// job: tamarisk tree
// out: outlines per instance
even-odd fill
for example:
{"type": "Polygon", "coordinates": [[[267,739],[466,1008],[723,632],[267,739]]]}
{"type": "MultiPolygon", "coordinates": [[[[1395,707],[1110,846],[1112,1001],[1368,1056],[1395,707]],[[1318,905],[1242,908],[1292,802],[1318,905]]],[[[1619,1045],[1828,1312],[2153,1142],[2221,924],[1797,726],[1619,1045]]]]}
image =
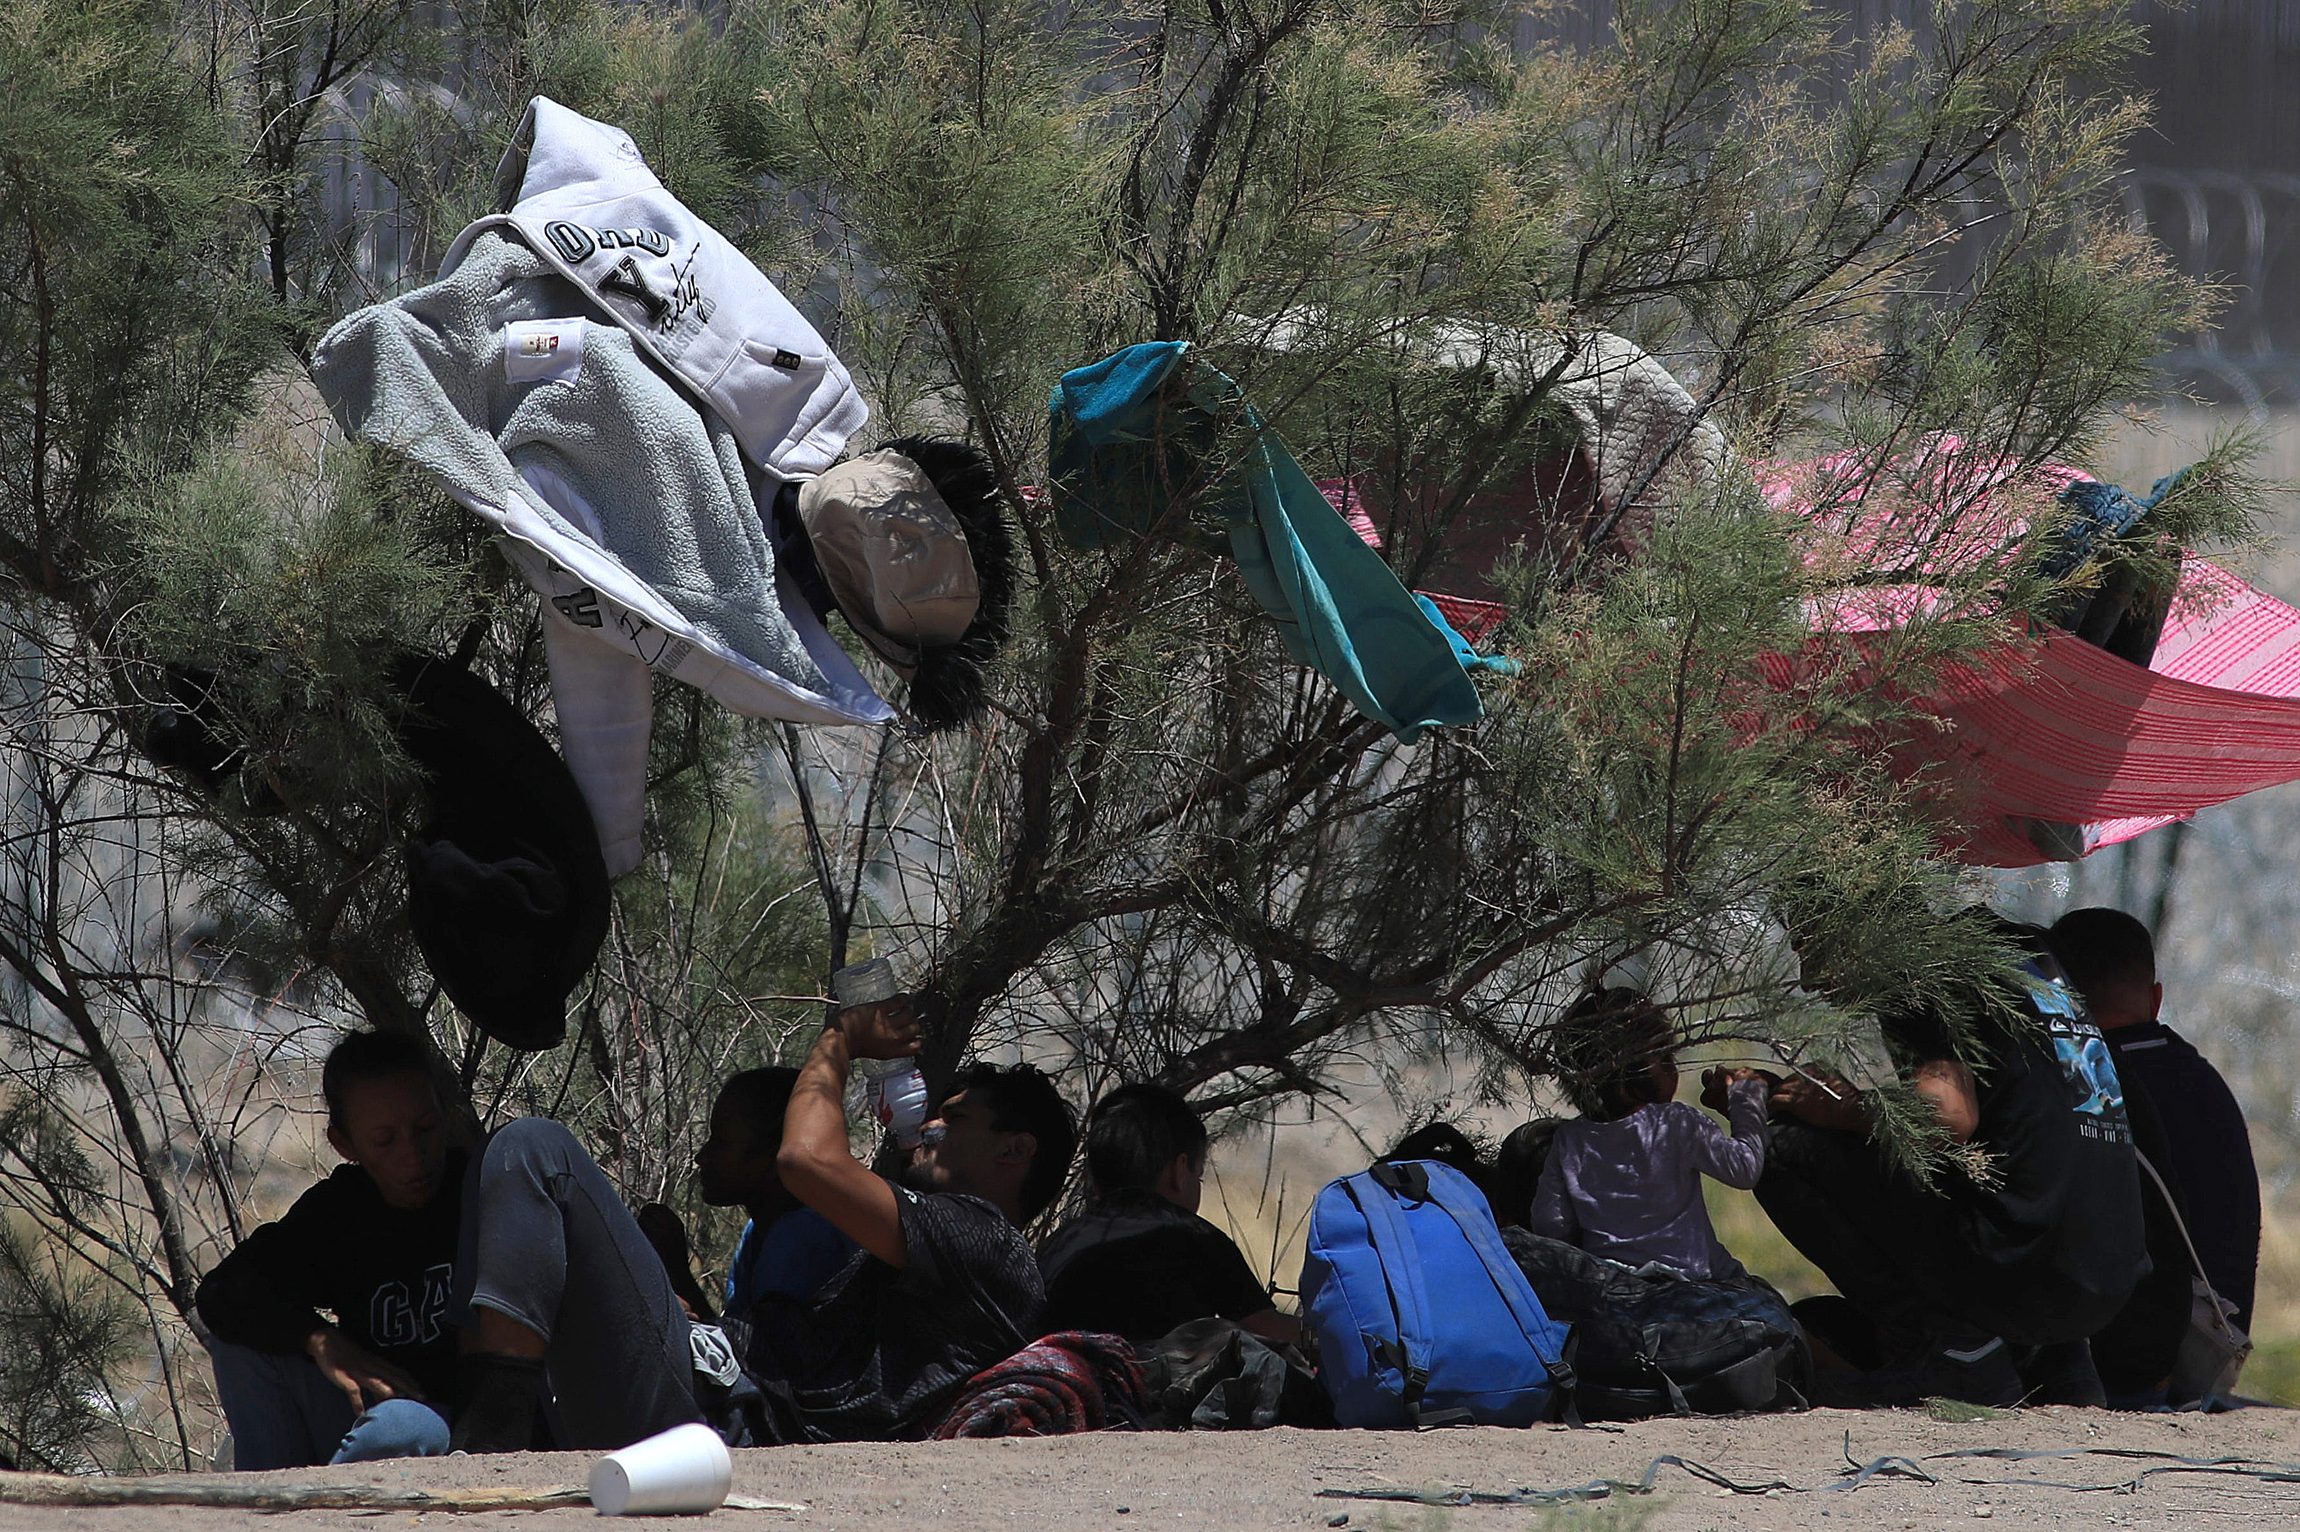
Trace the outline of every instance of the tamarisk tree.
{"type": "MultiPolygon", "coordinates": [[[[890,919],[916,920],[939,954],[935,1067],[997,1040],[1069,1060],[1089,1082],[1149,1075],[1236,1107],[1327,1089],[1345,1060],[1392,1068],[1450,1049],[1497,1090],[1544,1062],[1549,1024],[1580,987],[1623,964],[1680,1005],[1694,1036],[1851,1062],[1866,1050],[1862,999],[1969,994],[2007,959],[1994,937],[1953,914],[1974,896],[1941,853],[1925,781],[1894,770],[1883,745],[1914,727],[1925,680],[2054,600],[2037,562],[2057,516],[2026,472],[2091,452],[2170,327],[2195,321],[2204,303],[2105,196],[2138,108],[2113,86],[2139,35],[2108,2],[1934,6],[1923,27],[1858,36],[1827,9],[1781,0],[1622,4],[1596,47],[1544,41],[1539,20],[1460,7],[1179,1],[1129,9],[830,4],[775,18],[774,78],[731,134],[813,199],[843,291],[867,301],[845,344],[884,399],[966,423],[1007,474],[1030,559],[1029,620],[991,718],[967,740],[929,747],[896,737],[849,774],[873,783],[892,860],[890,919]],[[1047,387],[1063,371],[1143,340],[1181,341],[1240,386],[1314,476],[1351,482],[1406,583],[1505,600],[1515,676],[1481,679],[1485,719],[1401,744],[1283,650],[1219,542],[1227,472],[1262,444],[1234,417],[1147,535],[1095,551],[1066,547],[1048,467],[1047,387]],[[1691,417],[1605,497],[1574,478],[1571,358],[1603,331],[1634,340],[1671,369],[1736,454],[1698,475],[1691,417]],[[1901,506],[1906,535],[1816,559],[1810,521],[1759,499],[1750,462],[1849,451],[1871,508],[1901,506]],[[1854,650],[1815,642],[1806,603],[1821,591],[1905,583],[1916,570],[1940,595],[1917,619],[1854,650]],[[1947,432],[2008,474],[1986,497],[1910,467],[1947,432]],[[1840,1005],[1803,989],[1780,922],[1785,893],[1797,897],[1802,942],[1829,955],[1840,1005]],[[2011,506],[2028,511],[2029,543],[2004,533],[2011,506]]],[[[2197,539],[2242,531],[2242,480],[2225,454],[2191,480],[2181,531],[2197,539]]]]}
{"type": "MultiPolygon", "coordinates": [[[[1893,767],[1928,680],[2101,573],[2042,574],[2057,515],[2030,471],[2088,458],[2158,347],[2208,307],[2106,195],[2138,108],[2115,83],[2140,41],[2121,0],[1954,0],[1873,35],[1801,0],[1622,0],[1598,24],[1556,8],[1363,0],[1148,0],[1055,7],[1015,0],[735,0],[709,8],[570,0],[425,14],[388,0],[296,7],[34,0],[0,18],[0,758],[0,1296],[0,1349],[57,1358],[95,1414],[46,1410],[0,1367],[0,1451],[52,1463],[193,1462],[210,1439],[190,1296],[213,1248],[244,1233],[315,1140],[308,1064],[337,1030],[364,1023],[424,1036],[467,1130],[531,1109],[574,1119],[636,1200],[676,1194],[716,1076],[777,1052],[834,959],[905,946],[926,963],[932,1074],[976,1050],[1014,1049],[1061,1069],[1081,1099],[1118,1078],[1159,1078],[1243,1116],[1441,1055],[1484,1090],[1521,1091],[1561,1006],[1599,974],[1634,971],[1719,1045],[1858,1065],[1869,999],[1965,993],[2004,966],[1930,817],[1942,787],[1893,767]],[[763,730],[660,684],[645,865],[617,887],[615,925],[561,1048],[531,1057],[492,1047],[440,997],[407,932],[400,851],[423,805],[387,675],[404,648],[456,656],[549,726],[534,597],[435,485],[333,438],[301,373],[301,349],[341,312],[420,281],[471,216],[528,94],[625,126],[671,189],[738,241],[828,335],[875,407],[870,434],[964,433],[994,460],[1016,519],[1025,595],[983,719],[958,733],[763,730]],[[1478,720],[1400,740],[1287,654],[1222,539],[1239,469],[1265,451],[1257,420],[1364,512],[1400,580],[1507,608],[1478,720]],[[1227,376],[1258,413],[1218,409],[1141,534],[1075,548],[1049,457],[1048,392],[1063,373],[1139,341],[1187,342],[1190,377],[1227,376]],[[1577,359],[1632,341],[1683,384],[1684,418],[1592,477],[1577,359]],[[1867,509],[1904,507],[1897,540],[1831,543],[1760,496],[1753,464],[1847,451],[1867,509]],[[1924,577],[1932,603],[1858,647],[1815,641],[1812,599],[1924,577]],[[154,745],[155,717],[197,705],[230,755],[190,766],[154,745]],[[1924,452],[1948,431],[2001,473],[1982,496],[1941,492],[1924,452]],[[1804,990],[1784,919],[1831,984],[1804,990]]],[[[2194,474],[2163,524],[2177,542],[2239,533],[2246,502],[2233,451],[2194,474]]]]}
{"type": "MultiPolygon", "coordinates": [[[[111,0],[16,6],[0,24],[0,230],[0,789],[0,1353],[0,1455],[67,1468],[204,1462],[217,1432],[192,1296],[206,1266],[277,1207],[319,1153],[315,1062],[342,1029],[368,1025],[428,1038],[445,1098],[467,1133],[530,1109],[577,1121],[636,1199],[685,1196],[695,1141],[717,1077],[777,1052],[817,981],[822,921],[797,900],[804,868],[752,790],[750,749],[734,723],[666,687],[652,772],[654,857],[619,887],[615,921],[590,986],[573,1000],[568,1044],[541,1058],[496,1049],[441,1000],[405,922],[401,844],[422,813],[422,785],[396,741],[403,708],[387,677],[407,649],[456,656],[547,723],[538,615],[516,578],[438,490],[332,439],[297,358],[304,342],[341,311],[376,295],[360,236],[327,201],[320,142],[349,130],[347,78],[386,101],[436,102],[416,51],[386,47],[406,7],[184,10],[111,0]],[[195,715],[220,748],[186,754],[166,733],[195,715]]],[[[518,77],[522,29],[495,15],[446,40],[518,77]]],[[[467,199],[485,176],[451,153],[427,159],[467,199]]],[[[417,181],[406,200],[415,237],[431,207],[417,181]]],[[[375,122],[379,141],[420,113],[410,106],[375,122]]]]}

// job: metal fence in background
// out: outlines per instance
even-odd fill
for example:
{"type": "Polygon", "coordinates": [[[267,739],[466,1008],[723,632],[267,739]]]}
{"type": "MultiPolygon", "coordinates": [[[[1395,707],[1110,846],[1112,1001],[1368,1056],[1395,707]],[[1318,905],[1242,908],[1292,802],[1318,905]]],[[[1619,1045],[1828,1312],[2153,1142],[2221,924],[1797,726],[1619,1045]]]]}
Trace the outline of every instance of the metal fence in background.
{"type": "Polygon", "coordinates": [[[2124,203],[2135,225],[2152,231],[2187,273],[2221,283],[2226,301],[2214,327],[2183,337],[2162,361],[2171,381],[2207,402],[2244,408],[2256,417],[2300,403],[2300,174],[2141,168],[2130,171],[2124,181],[2124,203]]]}

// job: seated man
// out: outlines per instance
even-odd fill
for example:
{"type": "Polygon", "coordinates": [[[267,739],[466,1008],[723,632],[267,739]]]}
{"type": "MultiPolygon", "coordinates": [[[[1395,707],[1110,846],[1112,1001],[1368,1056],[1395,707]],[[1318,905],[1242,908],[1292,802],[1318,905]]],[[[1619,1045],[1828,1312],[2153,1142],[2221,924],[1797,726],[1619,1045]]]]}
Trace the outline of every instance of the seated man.
{"type": "Polygon", "coordinates": [[[439,1453],[447,1449],[448,1427],[440,1412],[452,1396],[458,1342],[446,1315],[454,1273],[465,1156],[447,1147],[446,1128],[422,1044],[402,1035],[363,1031],[340,1040],[322,1066],[328,1144],[347,1162],[299,1198],[281,1220],[260,1226],[206,1276],[196,1294],[196,1308],[211,1334],[219,1397],[231,1431],[236,1469],[255,1470],[439,1453]]]}
{"type": "MultiPolygon", "coordinates": [[[[1951,1140],[1988,1151],[1992,1174],[1984,1181],[1947,1167],[1930,1190],[1888,1160],[1871,1137],[1874,1106],[1843,1080],[1788,1079],[1772,1095],[1777,1121],[1757,1197],[1779,1228],[1871,1326],[1882,1367],[1829,1403],[1901,1403],[1936,1394],[1983,1403],[2100,1402],[2100,1386],[2081,1343],[2115,1316],[2148,1268],[2131,1131],[2106,1047],[2046,957],[2034,957],[2015,998],[2037,1022],[2035,1029],[2007,1027],[1977,1000],[1962,1019],[1985,1062],[1979,1073],[1959,1059],[1944,1017],[1906,1012],[1880,1018],[1895,1064],[1951,1140]]],[[[1825,1333],[1820,1338],[1848,1357],[1870,1346],[1825,1333]]]]}
{"type": "Polygon", "coordinates": [[[2159,1020],[2164,988],[2157,978],[2152,936],[2140,921],[2118,910],[2093,908],[2071,912],[2053,926],[2049,939],[2111,1048],[2120,1079],[2149,1096],[2161,1121],[2170,1164],[2157,1166],[2180,1198],[2197,1255],[2214,1289],[2236,1306],[2236,1326],[2248,1330],[2253,1306],[2261,1225],[2259,1184],[2244,1116],[2226,1081],[2193,1045],[2159,1020]]]}
{"type": "MultiPolygon", "coordinates": [[[[919,1040],[907,999],[842,1012],[825,1030],[793,1085],[776,1163],[781,1186],[860,1247],[811,1297],[797,1298],[763,1283],[749,1309],[745,1369],[765,1396],[765,1439],[779,1441],[914,1438],[930,1434],[967,1378],[1035,1337],[1044,1291],[1018,1227],[1044,1208],[1059,1189],[1075,1140],[1068,1109],[1048,1079],[1031,1068],[974,1066],[952,1084],[904,1188],[882,1179],[851,1158],[843,1099],[851,1059],[911,1056],[919,1040]]],[[[600,1169],[559,1124],[530,1117],[496,1132],[482,1153],[466,1233],[471,1343],[454,1444],[469,1451],[521,1450],[535,1440],[547,1408],[559,1446],[611,1449],[699,1417],[690,1324],[664,1265],[600,1169]]]]}
{"type": "Polygon", "coordinates": [[[1190,1320],[1208,1317],[1230,1318],[1257,1335],[1284,1343],[1300,1338],[1300,1320],[1277,1312],[1266,1289],[1229,1236],[1198,1215],[1208,1139],[1203,1124],[1183,1096],[1156,1084],[1123,1085],[1094,1105],[1086,1122],[1086,1161],[1094,1202],[1049,1238],[1038,1260],[1048,1288],[1044,1329],[1112,1332],[1138,1344],[1152,1342],[1190,1320]]]}
{"type": "Polygon", "coordinates": [[[973,1374],[1018,1352],[1043,1331],[1044,1287],[1021,1229],[1053,1204],[1077,1143],[1071,1111],[1047,1076],[1027,1065],[973,1065],[950,1082],[902,1185],[874,1173],[851,1156],[843,1101],[852,1060],[911,1057],[918,1050],[918,1025],[909,996],[887,1001],[843,1010],[817,1039],[792,1092],[777,1169],[790,1192],[860,1246],[862,1252],[805,1304],[769,1293],[754,1312],[748,1371],[768,1397],[775,1435],[795,1441],[918,1439],[930,1434],[973,1374]]]}
{"type": "Polygon", "coordinates": [[[1490,1207],[1492,1195],[1492,1168],[1484,1161],[1478,1148],[1459,1126],[1449,1121],[1435,1120],[1416,1128],[1402,1136],[1381,1159],[1386,1162],[1425,1160],[1443,1163],[1460,1172],[1487,1197],[1490,1207]]]}
{"type": "Polygon", "coordinates": [[[799,1073],[785,1066],[740,1071],[724,1083],[712,1108],[708,1138],[696,1156],[701,1199],[712,1207],[744,1206],[749,1218],[730,1262],[723,1302],[729,1319],[746,1316],[767,1294],[793,1299],[809,1298],[847,1263],[858,1247],[813,1209],[802,1206],[783,1183],[776,1166],[784,1132],[787,1104],[799,1073]]]}
{"type": "Polygon", "coordinates": [[[764,1292],[806,1298],[841,1267],[858,1248],[812,1210],[801,1207],[783,1186],[775,1166],[788,1098],[798,1072],[782,1066],[744,1070],[724,1082],[713,1104],[707,1138],[695,1157],[700,1200],[712,1207],[743,1206],[749,1216],[738,1241],[718,1305],[705,1295],[695,1276],[687,1229],[675,1211],[659,1203],[647,1203],[637,1210],[637,1223],[664,1262],[675,1292],[690,1319],[711,1322],[742,1320],[764,1292]]]}

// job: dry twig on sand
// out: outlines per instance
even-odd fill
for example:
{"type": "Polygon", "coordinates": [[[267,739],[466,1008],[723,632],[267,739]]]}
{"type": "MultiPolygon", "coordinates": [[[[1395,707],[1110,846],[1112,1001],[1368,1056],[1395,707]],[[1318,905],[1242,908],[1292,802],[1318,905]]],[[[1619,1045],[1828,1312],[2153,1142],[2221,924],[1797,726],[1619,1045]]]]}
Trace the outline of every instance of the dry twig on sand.
{"type": "Polygon", "coordinates": [[[0,1474],[0,1503],[71,1507],[146,1505],[184,1505],[271,1512],[329,1509],[366,1509],[464,1512],[585,1506],[590,1501],[583,1488],[528,1489],[504,1486],[435,1490],[386,1488],[372,1484],[250,1483],[203,1476],[174,1475],[128,1478],[50,1474],[0,1474]]]}
{"type": "MultiPolygon", "coordinates": [[[[539,1510],[590,1505],[589,1491],[582,1488],[531,1489],[505,1486],[435,1490],[386,1488],[378,1485],[297,1483],[257,1484],[206,1476],[164,1475],[136,1478],[0,1472],[0,1504],[69,1507],[181,1505],[268,1512],[330,1509],[465,1512],[504,1510],[539,1510]]],[[[805,1512],[807,1504],[729,1495],[723,1505],[729,1509],[805,1512]]]]}

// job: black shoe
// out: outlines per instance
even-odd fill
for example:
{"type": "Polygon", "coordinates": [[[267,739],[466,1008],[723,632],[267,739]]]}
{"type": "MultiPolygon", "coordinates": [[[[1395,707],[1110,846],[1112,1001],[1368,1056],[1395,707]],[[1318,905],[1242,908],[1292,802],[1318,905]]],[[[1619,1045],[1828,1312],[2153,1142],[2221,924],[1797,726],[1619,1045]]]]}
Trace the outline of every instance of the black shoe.
{"type": "Polygon", "coordinates": [[[1805,1298],[1791,1305],[1790,1312],[1813,1341],[1825,1347],[1849,1367],[1863,1373],[1880,1370],[1886,1362],[1876,1322],[1848,1300],[1834,1293],[1805,1298]]]}
{"type": "Polygon", "coordinates": [[[451,1430],[450,1451],[476,1454],[550,1449],[552,1442],[546,1419],[549,1388],[543,1361],[497,1353],[473,1352],[459,1358],[457,1404],[451,1430]]]}
{"type": "Polygon", "coordinates": [[[1815,1403],[1829,1408],[1911,1407],[1936,1398],[1993,1407],[2010,1407],[2022,1401],[2023,1386],[2010,1350],[2000,1338],[1965,1335],[1936,1336],[1917,1353],[1904,1356],[1897,1364],[1862,1374],[1815,1374],[1815,1403]]]}
{"type": "Polygon", "coordinates": [[[2011,1349],[1998,1337],[1948,1336],[1935,1339],[1919,1372],[1924,1398],[1942,1398],[1991,1407],[2010,1407],[2022,1402],[2025,1387],[2011,1349]]]}
{"type": "Polygon", "coordinates": [[[2099,1408],[2107,1406],[2105,1389],[2093,1361],[2088,1340],[2029,1348],[2015,1360],[2023,1383],[2025,1404],[2099,1408]]]}

